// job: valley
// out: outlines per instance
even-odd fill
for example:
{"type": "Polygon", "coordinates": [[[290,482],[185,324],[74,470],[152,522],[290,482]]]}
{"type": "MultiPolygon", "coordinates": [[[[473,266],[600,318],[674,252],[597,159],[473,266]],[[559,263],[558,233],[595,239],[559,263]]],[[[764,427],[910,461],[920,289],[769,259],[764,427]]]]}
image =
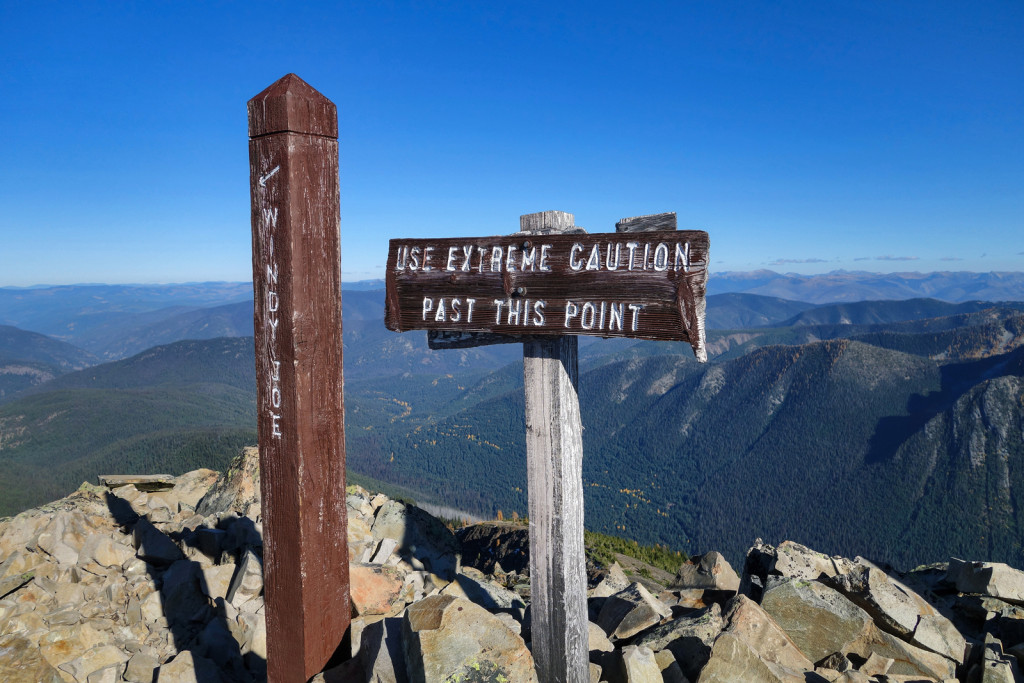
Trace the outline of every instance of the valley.
{"type": "MultiPolygon", "coordinates": [[[[580,394],[584,433],[584,480],[588,529],[697,554],[714,547],[736,564],[756,537],[772,544],[789,538],[827,552],[855,553],[906,568],[954,555],[1020,564],[1024,561],[1024,505],[1024,304],[925,299],[809,303],[734,291],[708,297],[708,343],[712,361],[702,366],[679,343],[580,339],[580,394]]],[[[254,380],[250,301],[170,311],[157,321],[149,310],[129,324],[120,309],[92,329],[121,327],[121,341],[89,350],[22,329],[0,339],[0,448],[0,516],[60,497],[100,473],[161,470],[175,475],[199,467],[223,468],[242,446],[255,443],[254,380]],[[136,351],[125,339],[153,340],[158,343],[136,351]]],[[[521,352],[517,344],[435,352],[427,349],[424,333],[393,334],[383,328],[383,293],[378,290],[344,291],[347,459],[352,478],[366,477],[407,498],[456,507],[484,517],[526,515],[526,497],[521,352]]],[[[13,316],[0,306],[0,321],[13,316]]]]}

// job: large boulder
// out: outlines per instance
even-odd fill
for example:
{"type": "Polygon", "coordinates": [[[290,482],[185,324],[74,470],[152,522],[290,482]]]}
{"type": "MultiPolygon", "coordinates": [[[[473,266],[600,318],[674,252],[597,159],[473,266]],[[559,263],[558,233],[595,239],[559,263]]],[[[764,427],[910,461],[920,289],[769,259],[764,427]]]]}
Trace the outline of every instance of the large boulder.
{"type": "Polygon", "coordinates": [[[442,683],[459,680],[537,682],[533,659],[522,638],[510,629],[498,618],[472,602],[451,596],[436,595],[428,597],[412,605],[407,609],[403,626],[405,656],[409,680],[413,683],[442,683]]]}
{"type": "Polygon", "coordinates": [[[821,582],[777,577],[768,582],[761,605],[789,635],[800,650],[812,661],[818,661],[836,652],[848,655],[852,653],[865,660],[873,653],[895,660],[890,673],[921,675],[939,679],[950,678],[955,674],[956,662],[951,659],[912,645],[878,628],[869,614],[840,593],[821,582]]]}
{"type": "Polygon", "coordinates": [[[398,571],[391,567],[363,564],[351,564],[349,572],[352,609],[355,615],[385,615],[397,613],[406,604],[400,598],[403,588],[403,581],[398,571]]]}
{"type": "Polygon", "coordinates": [[[670,587],[676,589],[698,589],[735,592],[739,589],[740,578],[721,554],[715,551],[711,551],[702,555],[692,557],[678,569],[674,582],[670,587]]]}
{"type": "Polygon", "coordinates": [[[231,513],[241,516],[257,517],[260,510],[260,489],[259,450],[254,447],[247,447],[234,459],[226,472],[209,488],[196,507],[196,512],[203,517],[231,513]]]}
{"type": "Polygon", "coordinates": [[[672,620],[647,631],[635,640],[633,644],[645,646],[656,652],[663,651],[670,651],[681,670],[689,679],[696,679],[701,669],[708,661],[714,641],[724,628],[725,623],[720,606],[716,603],[699,612],[672,620]]]}
{"type": "Polygon", "coordinates": [[[450,584],[441,590],[441,594],[465,598],[492,611],[518,609],[525,610],[526,605],[519,595],[491,581],[476,578],[460,572],[450,584]]]}
{"type": "Polygon", "coordinates": [[[378,511],[371,529],[374,542],[378,543],[385,538],[399,541],[395,552],[408,561],[417,569],[425,569],[447,581],[453,580],[460,566],[460,545],[454,535],[442,522],[420,508],[397,501],[389,500],[378,511]]]}
{"type": "Polygon", "coordinates": [[[61,675],[42,655],[39,648],[21,634],[16,633],[0,637],[0,681],[31,681],[35,683],[64,683],[61,675]]]}
{"type": "Polygon", "coordinates": [[[473,524],[455,531],[462,548],[462,565],[473,567],[486,573],[494,573],[497,568],[506,573],[510,572],[523,573],[529,571],[529,530],[527,526],[511,522],[498,521],[473,524]]]}
{"type": "Polygon", "coordinates": [[[919,595],[904,584],[867,560],[858,557],[852,562],[847,562],[843,572],[825,580],[827,584],[838,590],[868,613],[882,629],[911,643],[942,655],[960,663],[964,661],[967,642],[950,621],[919,595]]]}
{"type": "Polygon", "coordinates": [[[949,563],[946,580],[954,585],[959,592],[986,595],[1019,605],[1024,605],[1024,572],[1002,563],[982,562],[966,562],[952,557],[949,563]]]}
{"type": "Polygon", "coordinates": [[[745,596],[740,595],[729,602],[726,617],[728,626],[716,639],[712,648],[709,660],[700,673],[698,683],[734,683],[740,681],[757,681],[761,683],[803,683],[807,680],[806,671],[813,671],[814,665],[797,647],[792,639],[762,608],[745,596]]]}
{"type": "Polygon", "coordinates": [[[671,618],[671,610],[639,583],[634,583],[625,589],[605,599],[596,622],[610,638],[619,640],[629,638],[649,627],[656,625],[664,619],[671,618]]]}

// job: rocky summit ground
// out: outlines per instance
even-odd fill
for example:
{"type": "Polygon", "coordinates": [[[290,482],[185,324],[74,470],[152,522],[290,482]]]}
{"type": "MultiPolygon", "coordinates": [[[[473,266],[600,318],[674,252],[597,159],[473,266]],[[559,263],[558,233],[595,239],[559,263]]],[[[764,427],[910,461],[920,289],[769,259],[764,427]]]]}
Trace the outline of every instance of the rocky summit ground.
{"type": "MultiPolygon", "coordinates": [[[[671,574],[623,556],[608,566],[588,565],[590,681],[613,683],[686,682],[1006,682],[1023,680],[1017,660],[1024,656],[1024,572],[999,564],[956,560],[903,573],[861,558],[828,557],[789,540],[774,547],[757,540],[738,573],[715,551],[693,558],[671,574]]],[[[167,478],[105,478],[101,486],[84,485],[69,497],[0,521],[0,682],[109,683],[245,683],[266,679],[266,638],[262,589],[262,530],[256,450],[248,448],[225,474],[204,470],[167,478]]],[[[386,683],[536,681],[530,644],[529,546],[527,528],[502,521],[472,525],[454,532],[417,507],[352,487],[348,496],[353,658],[313,680],[386,683]]]]}

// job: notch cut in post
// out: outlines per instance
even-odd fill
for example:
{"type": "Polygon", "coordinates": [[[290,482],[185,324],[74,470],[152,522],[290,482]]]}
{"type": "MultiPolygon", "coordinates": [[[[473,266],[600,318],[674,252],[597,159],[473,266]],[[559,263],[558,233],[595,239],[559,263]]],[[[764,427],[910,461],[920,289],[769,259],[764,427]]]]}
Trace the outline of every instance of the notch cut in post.
{"type": "Polygon", "coordinates": [[[289,73],[248,102],[258,424],[264,533],[263,564],[267,628],[268,680],[272,683],[304,683],[334,660],[348,658],[346,638],[351,616],[348,569],[343,387],[337,117],[335,105],[295,75],[289,73]]]}
{"type": "MultiPolygon", "coordinates": [[[[578,340],[576,336],[564,335],[550,338],[524,341],[524,383],[529,512],[532,634],[531,645],[539,681],[563,683],[585,683],[589,681],[586,588],[582,470],[582,429],[578,397],[578,340]]],[[[531,233],[576,231],[572,214],[561,212],[545,212],[521,216],[522,231],[531,233]]]]}

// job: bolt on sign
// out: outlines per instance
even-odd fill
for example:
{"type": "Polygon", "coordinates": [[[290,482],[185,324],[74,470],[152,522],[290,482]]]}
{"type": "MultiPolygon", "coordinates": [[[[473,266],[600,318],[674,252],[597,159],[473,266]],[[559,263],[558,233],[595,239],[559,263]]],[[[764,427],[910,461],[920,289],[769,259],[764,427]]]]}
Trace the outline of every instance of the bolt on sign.
{"type": "Polygon", "coordinates": [[[706,360],[704,321],[709,239],[705,231],[657,230],[642,232],[551,234],[521,234],[486,237],[391,240],[387,264],[386,327],[401,332],[418,329],[512,335],[585,335],[689,342],[699,360],[706,360]]]}

